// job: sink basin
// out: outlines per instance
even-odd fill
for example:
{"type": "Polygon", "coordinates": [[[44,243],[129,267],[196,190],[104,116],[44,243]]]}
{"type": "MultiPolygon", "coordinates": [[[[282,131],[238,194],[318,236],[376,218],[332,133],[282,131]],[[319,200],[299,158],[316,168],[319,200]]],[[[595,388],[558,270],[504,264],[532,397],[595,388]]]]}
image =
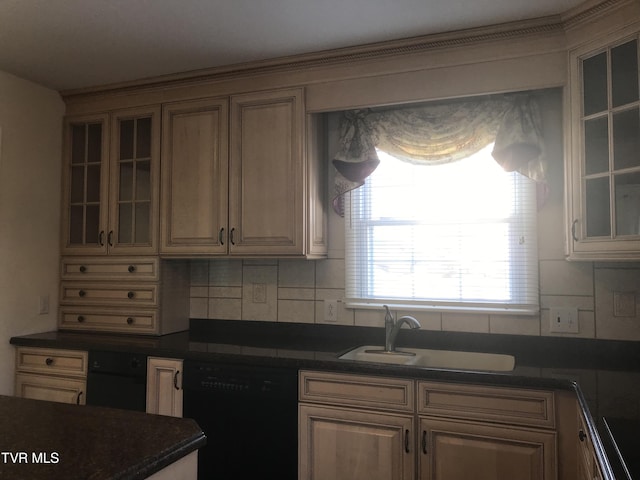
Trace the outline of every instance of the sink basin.
{"type": "Polygon", "coordinates": [[[362,346],[353,349],[340,356],[339,359],[369,362],[441,369],[487,371],[513,371],[515,364],[515,359],[512,355],[459,351],[426,349],[414,348],[398,348],[396,352],[390,353],[386,352],[379,346],[362,346]]]}

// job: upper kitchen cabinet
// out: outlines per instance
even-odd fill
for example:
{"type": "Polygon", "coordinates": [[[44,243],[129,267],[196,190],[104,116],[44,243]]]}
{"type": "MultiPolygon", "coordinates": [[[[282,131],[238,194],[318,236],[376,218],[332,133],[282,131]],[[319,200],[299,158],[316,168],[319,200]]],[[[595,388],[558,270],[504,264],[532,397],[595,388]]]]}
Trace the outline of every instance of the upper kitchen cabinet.
{"type": "Polygon", "coordinates": [[[623,37],[609,38],[606,45],[590,43],[570,51],[570,94],[571,132],[570,158],[567,165],[568,235],[569,260],[640,260],[640,135],[639,52],[639,38],[637,32],[623,37]]]}
{"type": "Polygon", "coordinates": [[[305,114],[303,89],[296,88],[236,95],[226,99],[210,99],[165,105],[163,112],[163,178],[160,253],[165,256],[202,256],[225,255],[243,257],[297,257],[318,258],[326,256],[325,169],[321,152],[324,143],[322,118],[305,114]]]}
{"type": "Polygon", "coordinates": [[[67,118],[65,125],[65,150],[63,181],[63,254],[101,255],[106,254],[157,254],[157,225],[159,185],[160,123],[160,112],[159,108],[128,109],[97,116],[67,118]]]}
{"type": "Polygon", "coordinates": [[[228,98],[190,101],[168,104],[163,107],[162,193],[161,197],[161,253],[183,255],[218,255],[227,253],[228,187],[228,98]]]}

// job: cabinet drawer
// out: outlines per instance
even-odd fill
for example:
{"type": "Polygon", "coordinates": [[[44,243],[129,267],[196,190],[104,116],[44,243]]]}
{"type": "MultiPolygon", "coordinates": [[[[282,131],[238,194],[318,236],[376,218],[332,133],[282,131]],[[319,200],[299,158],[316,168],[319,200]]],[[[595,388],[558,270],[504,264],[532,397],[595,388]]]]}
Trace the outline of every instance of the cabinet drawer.
{"type": "Polygon", "coordinates": [[[76,376],[86,376],[87,372],[87,352],[81,351],[38,348],[24,347],[18,347],[16,351],[16,370],[23,372],[43,373],[55,375],[76,376]]]}
{"type": "Polygon", "coordinates": [[[154,310],[127,310],[125,311],[113,309],[107,310],[103,308],[78,307],[62,306],[60,309],[59,328],[69,330],[84,330],[127,333],[156,333],[158,323],[157,312],[154,310]]]}
{"type": "Polygon", "coordinates": [[[64,282],[61,286],[61,293],[60,304],[122,306],[144,306],[155,307],[158,303],[158,285],[141,283],[135,284],[106,283],[64,282]]]}
{"type": "Polygon", "coordinates": [[[553,392],[512,388],[490,387],[472,385],[450,384],[419,381],[418,386],[418,413],[423,415],[470,419],[515,425],[546,427],[550,428],[555,427],[555,417],[554,396],[553,392]]]}
{"type": "Polygon", "coordinates": [[[81,405],[85,404],[86,381],[83,379],[52,377],[34,374],[24,373],[17,373],[15,379],[15,394],[17,397],[81,405]]]}
{"type": "Polygon", "coordinates": [[[109,280],[130,281],[134,280],[157,281],[159,278],[159,259],[151,257],[147,258],[143,257],[129,257],[107,258],[85,257],[64,257],[61,263],[61,278],[64,280],[109,280]]]}
{"type": "Polygon", "coordinates": [[[410,380],[386,378],[371,376],[363,376],[347,374],[336,374],[319,372],[301,371],[299,378],[299,397],[300,401],[349,406],[364,407],[381,410],[389,410],[407,412],[414,412],[414,382],[410,380]]]}

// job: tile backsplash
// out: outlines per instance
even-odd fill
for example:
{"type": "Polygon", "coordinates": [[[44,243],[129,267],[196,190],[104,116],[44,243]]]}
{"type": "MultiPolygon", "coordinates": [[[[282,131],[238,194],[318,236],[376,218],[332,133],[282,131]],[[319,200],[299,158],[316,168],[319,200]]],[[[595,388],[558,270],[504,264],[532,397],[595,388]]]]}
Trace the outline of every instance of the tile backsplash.
{"type": "MultiPolygon", "coordinates": [[[[299,260],[191,260],[190,314],[192,318],[308,323],[329,323],[360,326],[383,326],[384,313],[380,310],[344,308],[344,260],[340,258],[313,261],[299,260]],[[338,314],[335,322],[325,322],[324,300],[338,300],[338,314]]],[[[637,300],[635,291],[640,284],[640,267],[636,265],[620,265],[585,263],[573,263],[561,260],[540,260],[540,277],[541,307],[540,314],[535,316],[471,314],[436,312],[409,312],[420,321],[423,329],[434,330],[543,336],[555,335],[559,336],[640,341],[640,309],[635,309],[634,315],[620,315],[616,310],[614,292],[628,292],[637,300]],[[577,334],[551,333],[549,327],[550,307],[574,306],[578,308],[579,330],[577,334]]]]}

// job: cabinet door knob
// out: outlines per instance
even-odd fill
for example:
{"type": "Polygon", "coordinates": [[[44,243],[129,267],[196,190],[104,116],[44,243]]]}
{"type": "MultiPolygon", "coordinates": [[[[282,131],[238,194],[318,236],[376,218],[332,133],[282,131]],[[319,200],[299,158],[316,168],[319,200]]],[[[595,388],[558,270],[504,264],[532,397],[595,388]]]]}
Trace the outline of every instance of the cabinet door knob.
{"type": "Polygon", "coordinates": [[[84,265],[80,265],[82,266],[79,266],[79,269],[80,273],[85,273],[87,269],[84,265]]]}
{"type": "Polygon", "coordinates": [[[112,229],[108,234],[108,245],[111,247],[113,247],[113,235],[114,233],[112,229]]]}
{"type": "Polygon", "coordinates": [[[78,405],[80,405],[80,400],[83,393],[82,391],[79,391],[77,396],[76,403],[78,405]]]}
{"type": "Polygon", "coordinates": [[[406,453],[410,453],[410,433],[408,429],[406,429],[405,432],[404,445],[405,443],[405,451],[406,453]]]}
{"type": "Polygon", "coordinates": [[[50,358],[46,358],[45,362],[47,366],[51,366],[54,362],[54,360],[53,359],[49,357],[50,358]]]}
{"type": "Polygon", "coordinates": [[[587,437],[584,431],[581,429],[579,432],[578,436],[581,442],[583,442],[585,441],[587,437]]]}
{"type": "Polygon", "coordinates": [[[84,316],[80,315],[77,317],[77,321],[80,323],[84,322],[85,319],[84,316]]]}
{"type": "Polygon", "coordinates": [[[132,325],[134,322],[134,321],[133,317],[128,317],[126,320],[126,321],[128,325],[132,325]]]}
{"type": "Polygon", "coordinates": [[[129,265],[128,267],[128,271],[129,273],[133,273],[137,270],[136,269],[135,265],[129,265]]]}
{"type": "Polygon", "coordinates": [[[220,245],[224,245],[224,228],[221,228],[219,232],[219,241],[220,245]]]}
{"type": "Polygon", "coordinates": [[[234,236],[235,228],[232,228],[230,232],[230,243],[233,245],[235,245],[234,236]]]}
{"type": "Polygon", "coordinates": [[[174,376],[174,387],[176,390],[180,390],[179,386],[178,385],[178,376],[180,372],[181,371],[177,370],[174,376]]]}
{"type": "Polygon", "coordinates": [[[98,242],[99,246],[104,246],[104,230],[101,230],[98,237],[98,242]]]}
{"type": "Polygon", "coordinates": [[[422,435],[421,446],[423,454],[427,454],[427,432],[423,430],[422,435]]]}
{"type": "Polygon", "coordinates": [[[576,229],[578,221],[579,220],[575,219],[572,224],[571,228],[571,232],[572,238],[576,243],[578,240],[578,239],[576,235],[576,229]]]}
{"type": "Polygon", "coordinates": [[[83,290],[79,290],[78,293],[78,294],[80,297],[84,297],[86,294],[87,293],[83,290]]]}
{"type": "Polygon", "coordinates": [[[133,291],[129,291],[127,294],[127,296],[129,299],[133,299],[135,297],[135,293],[133,291]]]}

